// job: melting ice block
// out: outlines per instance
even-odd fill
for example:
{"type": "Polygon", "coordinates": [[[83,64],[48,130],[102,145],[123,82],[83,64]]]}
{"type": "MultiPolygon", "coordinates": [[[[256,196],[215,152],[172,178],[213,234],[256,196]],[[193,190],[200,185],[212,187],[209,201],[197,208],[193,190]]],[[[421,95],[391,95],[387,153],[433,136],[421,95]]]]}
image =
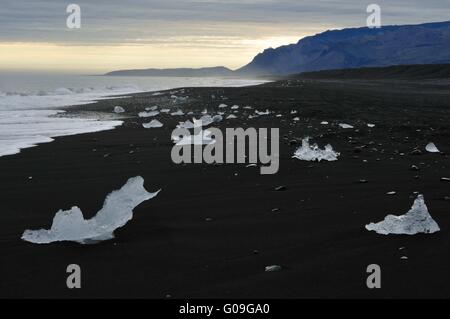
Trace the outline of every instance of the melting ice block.
{"type": "Polygon", "coordinates": [[[386,216],[383,221],[376,223],[371,223],[365,226],[367,230],[376,232],[383,235],[394,234],[401,234],[412,235],[420,233],[424,233],[428,234],[440,231],[438,224],[433,219],[429,213],[426,204],[425,204],[423,195],[419,195],[414,202],[412,207],[406,214],[398,216],[390,215],[386,216]]]}
{"type": "Polygon", "coordinates": [[[213,138],[209,136],[213,133],[210,131],[206,130],[202,130],[195,135],[190,135],[178,136],[174,135],[173,134],[172,139],[175,144],[179,146],[190,145],[208,145],[213,144],[217,141],[213,138]]]}
{"type": "Polygon", "coordinates": [[[292,157],[300,160],[309,161],[317,161],[319,162],[323,160],[328,161],[336,161],[340,153],[334,151],[331,145],[326,145],[324,149],[320,149],[317,144],[309,145],[309,139],[308,137],[302,140],[302,146],[297,149],[292,157]]]}
{"type": "Polygon", "coordinates": [[[103,207],[95,216],[90,219],[85,219],[81,211],[78,207],[73,207],[68,211],[59,210],[54,217],[52,225],[49,230],[44,229],[36,230],[25,230],[22,236],[22,239],[29,242],[40,244],[44,244],[61,241],[73,241],[83,244],[96,242],[114,238],[114,231],[123,226],[133,217],[133,209],[141,203],[154,197],[160,192],[148,193],[144,187],[144,179],[138,175],[138,177],[130,178],[127,182],[120,190],[116,190],[110,193],[106,198],[103,207]]]}
{"type": "Polygon", "coordinates": [[[125,109],[123,107],[119,106],[115,106],[114,108],[114,112],[117,113],[124,113],[125,111],[125,109]]]}
{"type": "Polygon", "coordinates": [[[431,142],[426,145],[426,151],[432,153],[437,153],[441,152],[439,150],[434,143],[431,142]]]}
{"type": "Polygon", "coordinates": [[[162,123],[159,121],[155,119],[153,120],[148,123],[144,123],[142,124],[144,128],[148,129],[151,128],[158,128],[163,127],[163,123],[162,123]]]}
{"type": "Polygon", "coordinates": [[[138,113],[138,116],[142,118],[153,117],[159,115],[160,112],[158,111],[150,111],[148,112],[142,112],[138,113]]]}

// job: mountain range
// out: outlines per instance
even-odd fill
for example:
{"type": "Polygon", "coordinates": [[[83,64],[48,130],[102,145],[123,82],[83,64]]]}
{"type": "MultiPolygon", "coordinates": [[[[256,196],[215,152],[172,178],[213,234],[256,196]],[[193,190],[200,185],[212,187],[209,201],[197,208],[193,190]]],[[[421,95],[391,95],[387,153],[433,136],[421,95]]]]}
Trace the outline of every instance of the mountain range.
{"type": "Polygon", "coordinates": [[[450,63],[450,21],[411,25],[386,26],[379,28],[370,28],[366,27],[337,30],[331,30],[301,39],[297,43],[276,48],[270,48],[257,55],[250,63],[235,71],[222,67],[194,69],[167,69],[129,70],[112,72],[107,75],[135,75],[158,76],[244,76],[267,75],[284,75],[323,70],[369,67],[379,67],[395,65],[436,64],[450,63]]]}

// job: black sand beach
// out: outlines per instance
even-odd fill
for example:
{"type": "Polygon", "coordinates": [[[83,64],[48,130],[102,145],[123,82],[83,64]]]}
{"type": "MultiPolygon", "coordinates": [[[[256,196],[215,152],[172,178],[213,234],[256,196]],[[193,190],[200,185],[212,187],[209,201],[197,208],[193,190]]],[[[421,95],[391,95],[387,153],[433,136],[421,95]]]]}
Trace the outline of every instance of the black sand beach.
{"type": "Polygon", "coordinates": [[[70,112],[111,112],[115,105],[122,105],[127,111],[124,125],[112,131],[57,138],[54,142],[23,150],[19,155],[0,157],[0,297],[39,297],[208,298],[337,298],[450,297],[450,183],[440,179],[450,176],[450,81],[418,81],[292,80],[245,88],[188,88],[154,96],[148,93],[77,107],[70,112]],[[259,168],[238,164],[211,165],[201,164],[176,165],[172,162],[170,133],[177,123],[190,117],[158,116],[164,127],[159,129],[144,129],[141,124],[150,120],[135,117],[149,105],[171,105],[171,93],[190,98],[181,104],[185,112],[192,110],[198,116],[205,107],[213,114],[220,103],[240,105],[238,118],[221,122],[215,127],[280,127],[280,171],[274,175],[260,175],[259,168]],[[116,232],[116,238],[96,245],[82,245],[74,243],[30,244],[20,239],[24,229],[49,228],[57,210],[78,206],[88,218],[100,209],[107,194],[123,185],[127,179],[138,175],[143,176],[148,191],[163,190],[157,197],[142,204],[134,210],[134,219],[116,232]],[[423,193],[430,212],[442,230],[436,234],[408,236],[382,236],[364,229],[365,224],[382,220],[389,213],[400,215],[409,211],[417,191],[423,193]],[[342,155],[337,162],[312,163],[290,158],[305,135],[322,146],[329,142],[342,155]],[[369,290],[366,285],[366,266],[379,263],[382,271],[382,289],[369,290]],[[82,268],[82,288],[70,290],[66,286],[66,266],[75,263],[82,268]],[[276,113],[247,120],[244,105],[276,113]],[[444,154],[429,154],[423,148],[432,140],[444,154]],[[267,265],[282,265],[281,271],[271,273],[263,271],[267,265]],[[338,123],[350,123],[355,129],[340,129],[338,123]],[[280,185],[287,187],[285,191],[274,191],[280,185]],[[423,154],[410,154],[417,147],[423,154]],[[420,167],[418,171],[411,170],[412,164],[420,167]],[[385,194],[396,190],[395,196],[385,194]]]}

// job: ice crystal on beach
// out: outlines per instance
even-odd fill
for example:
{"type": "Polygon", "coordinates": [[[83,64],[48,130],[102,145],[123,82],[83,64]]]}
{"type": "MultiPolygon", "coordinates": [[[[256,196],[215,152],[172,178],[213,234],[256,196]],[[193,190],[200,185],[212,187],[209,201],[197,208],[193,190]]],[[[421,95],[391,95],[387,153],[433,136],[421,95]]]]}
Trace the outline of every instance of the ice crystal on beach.
{"type": "Polygon", "coordinates": [[[114,108],[114,112],[117,113],[124,113],[125,111],[125,109],[123,107],[119,106],[115,106],[114,108]]]}
{"type": "Polygon", "coordinates": [[[406,214],[398,216],[392,215],[387,215],[383,221],[376,223],[371,223],[365,226],[367,230],[376,232],[383,235],[394,234],[401,234],[412,235],[420,233],[424,233],[428,234],[440,231],[438,224],[432,218],[425,203],[423,195],[418,195],[411,209],[406,214]]]}
{"type": "Polygon", "coordinates": [[[153,117],[159,115],[160,112],[158,111],[151,111],[149,112],[142,112],[138,113],[138,116],[142,118],[153,117]]]}
{"type": "Polygon", "coordinates": [[[270,112],[267,108],[266,111],[261,111],[255,110],[255,112],[256,114],[261,116],[262,115],[269,115],[270,113],[270,112]]]}
{"type": "Polygon", "coordinates": [[[85,219],[81,211],[78,207],[73,207],[69,210],[64,211],[62,210],[58,211],[54,217],[52,225],[49,230],[44,229],[38,230],[25,230],[22,236],[22,239],[29,242],[40,244],[44,244],[61,241],[73,241],[83,244],[96,242],[114,238],[114,231],[118,228],[123,227],[133,216],[133,209],[141,203],[154,197],[160,192],[148,193],[144,187],[144,179],[139,176],[129,179],[125,185],[120,190],[116,190],[110,193],[106,198],[103,207],[95,216],[90,219],[85,219]]]}
{"type": "Polygon", "coordinates": [[[184,115],[184,112],[180,111],[182,110],[177,110],[179,111],[173,112],[170,114],[173,116],[180,116],[184,115]]]}
{"type": "Polygon", "coordinates": [[[300,160],[309,161],[317,161],[319,162],[323,160],[326,161],[336,161],[340,153],[334,151],[331,145],[326,145],[324,149],[320,149],[317,144],[309,145],[309,138],[304,138],[302,141],[302,146],[297,149],[292,157],[300,160]]]}
{"type": "Polygon", "coordinates": [[[174,143],[179,146],[190,145],[207,145],[216,143],[215,139],[211,138],[210,136],[212,132],[207,130],[203,130],[196,134],[197,135],[172,136],[172,139],[174,143]]]}
{"type": "Polygon", "coordinates": [[[144,128],[159,128],[163,126],[163,124],[159,121],[155,119],[153,120],[148,123],[144,123],[142,124],[144,128]]]}
{"type": "Polygon", "coordinates": [[[439,150],[434,143],[431,142],[426,145],[426,151],[432,153],[437,153],[441,152],[439,150]]]}
{"type": "Polygon", "coordinates": [[[150,107],[146,107],[145,110],[148,111],[156,111],[158,108],[159,107],[155,105],[155,106],[150,107]]]}

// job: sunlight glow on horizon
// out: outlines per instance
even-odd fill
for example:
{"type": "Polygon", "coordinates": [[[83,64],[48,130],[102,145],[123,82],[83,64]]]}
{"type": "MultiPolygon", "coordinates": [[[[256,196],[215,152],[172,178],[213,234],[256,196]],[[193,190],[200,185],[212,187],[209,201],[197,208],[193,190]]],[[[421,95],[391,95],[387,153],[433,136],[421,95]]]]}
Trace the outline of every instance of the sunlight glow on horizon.
{"type": "Polygon", "coordinates": [[[154,45],[150,41],[141,43],[136,38],[134,43],[120,44],[103,44],[99,45],[85,44],[60,44],[41,42],[0,42],[0,70],[61,71],[77,73],[102,73],[122,69],[169,68],[179,68],[183,67],[192,68],[223,66],[233,69],[239,68],[250,62],[253,57],[265,49],[295,43],[303,36],[296,36],[243,39],[236,37],[199,37],[166,39],[165,42],[157,41],[154,45]]]}

